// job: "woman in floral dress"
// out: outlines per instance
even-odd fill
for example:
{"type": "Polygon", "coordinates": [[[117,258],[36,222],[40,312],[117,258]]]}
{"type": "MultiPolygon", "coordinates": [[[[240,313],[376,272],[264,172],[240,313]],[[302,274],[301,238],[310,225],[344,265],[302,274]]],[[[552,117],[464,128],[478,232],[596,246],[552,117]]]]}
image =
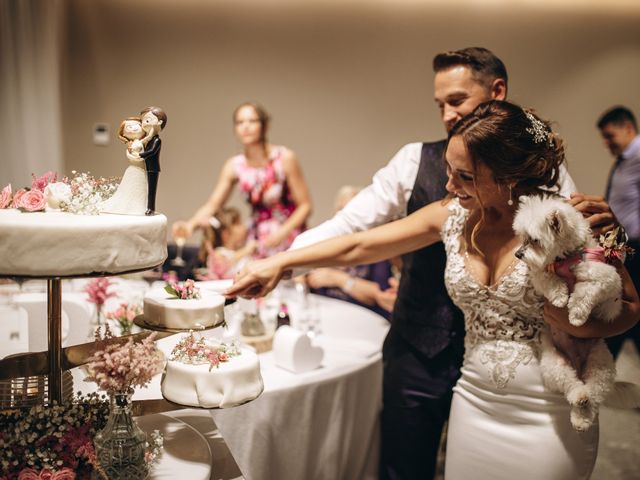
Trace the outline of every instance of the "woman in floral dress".
{"type": "Polygon", "coordinates": [[[185,238],[190,236],[196,228],[207,225],[210,217],[222,208],[228,199],[235,184],[238,184],[251,208],[250,237],[258,241],[258,256],[262,257],[287,249],[297,234],[304,230],[306,221],[311,213],[312,205],[307,186],[295,153],[286,147],[269,144],[266,138],[269,121],[268,113],[260,106],[254,103],[243,103],[235,110],[233,115],[235,132],[243,147],[243,152],[228,159],[225,163],[214,190],[205,204],[199,208],[189,220],[176,222],[172,229],[174,238],[185,238]]]}

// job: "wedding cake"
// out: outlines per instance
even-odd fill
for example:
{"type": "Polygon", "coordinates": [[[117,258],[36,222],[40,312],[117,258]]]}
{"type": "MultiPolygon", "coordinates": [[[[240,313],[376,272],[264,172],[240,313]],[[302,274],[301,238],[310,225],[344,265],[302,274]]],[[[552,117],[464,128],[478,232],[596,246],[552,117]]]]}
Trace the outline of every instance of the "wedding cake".
{"type": "Polygon", "coordinates": [[[264,387],[257,354],[247,348],[241,348],[234,344],[228,345],[190,333],[184,335],[172,351],[171,356],[167,361],[161,384],[162,395],[169,401],[182,405],[206,408],[224,408],[236,406],[254,399],[262,393],[264,387]]]}
{"type": "Polygon", "coordinates": [[[67,212],[23,212],[17,209],[0,209],[0,274],[7,275],[42,277],[116,274],[137,270],[149,269],[163,263],[167,255],[166,243],[167,219],[164,215],[136,216],[104,214],[96,215],[79,215],[67,212]]]}
{"type": "Polygon", "coordinates": [[[31,186],[14,191],[9,183],[0,192],[0,275],[9,276],[56,277],[109,275],[149,269],[162,264],[167,255],[166,241],[167,229],[167,218],[163,215],[120,215],[101,213],[100,208],[105,198],[109,198],[116,188],[112,180],[75,172],[73,178],[64,177],[60,182],[56,173],[48,172],[40,177],[34,175],[31,186]]]}
{"type": "Polygon", "coordinates": [[[220,294],[210,291],[201,292],[193,280],[187,280],[183,283],[169,283],[164,287],[151,288],[145,295],[143,301],[144,320],[150,326],[173,329],[194,330],[209,328],[222,324],[224,317],[224,310],[225,298],[220,294]]]}

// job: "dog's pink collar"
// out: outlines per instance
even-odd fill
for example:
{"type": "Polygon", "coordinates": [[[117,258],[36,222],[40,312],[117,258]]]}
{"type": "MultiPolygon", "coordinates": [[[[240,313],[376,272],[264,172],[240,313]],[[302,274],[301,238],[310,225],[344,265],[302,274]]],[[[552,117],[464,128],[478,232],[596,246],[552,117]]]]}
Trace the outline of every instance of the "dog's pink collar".
{"type": "Polygon", "coordinates": [[[547,271],[555,274],[564,280],[568,287],[570,293],[573,292],[576,281],[576,277],[571,268],[581,261],[595,261],[605,263],[604,247],[595,247],[593,248],[586,248],[569,257],[555,261],[547,266],[547,271]]]}

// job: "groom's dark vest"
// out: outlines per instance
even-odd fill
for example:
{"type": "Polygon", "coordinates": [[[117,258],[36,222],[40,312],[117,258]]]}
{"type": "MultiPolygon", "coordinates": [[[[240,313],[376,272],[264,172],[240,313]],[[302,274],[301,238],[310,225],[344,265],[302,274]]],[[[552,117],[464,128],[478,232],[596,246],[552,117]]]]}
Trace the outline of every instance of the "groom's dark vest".
{"type": "MultiPolygon", "coordinates": [[[[454,306],[447,293],[444,283],[444,273],[446,256],[443,244],[439,243],[403,256],[403,269],[391,323],[392,329],[398,333],[411,345],[428,357],[433,357],[452,343],[463,344],[464,322],[462,312],[454,306]]],[[[407,208],[407,215],[432,202],[443,199],[446,195],[447,176],[443,156],[445,141],[430,143],[424,142],[417,176],[407,208]]]]}

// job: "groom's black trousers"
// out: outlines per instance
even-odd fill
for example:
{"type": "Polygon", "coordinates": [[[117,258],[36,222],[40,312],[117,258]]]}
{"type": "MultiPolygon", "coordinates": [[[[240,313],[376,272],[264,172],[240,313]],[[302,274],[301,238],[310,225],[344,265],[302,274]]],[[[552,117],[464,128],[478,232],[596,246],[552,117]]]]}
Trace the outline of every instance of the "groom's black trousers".
{"type": "Polygon", "coordinates": [[[435,473],[438,450],[443,427],[449,415],[453,387],[458,377],[463,355],[462,339],[456,339],[433,358],[429,358],[414,348],[395,331],[393,324],[383,346],[384,373],[383,382],[383,409],[381,417],[381,441],[380,478],[384,480],[393,480],[432,479],[435,473]]]}

